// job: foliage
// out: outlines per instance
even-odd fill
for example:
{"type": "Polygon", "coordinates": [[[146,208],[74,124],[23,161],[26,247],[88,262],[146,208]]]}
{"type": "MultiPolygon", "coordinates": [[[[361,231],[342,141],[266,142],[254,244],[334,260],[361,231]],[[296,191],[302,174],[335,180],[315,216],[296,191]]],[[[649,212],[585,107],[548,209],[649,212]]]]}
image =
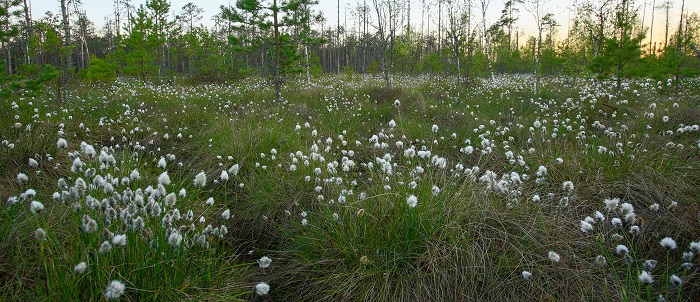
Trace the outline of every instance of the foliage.
{"type": "Polygon", "coordinates": [[[89,67],[86,72],[85,77],[88,81],[109,82],[116,80],[117,70],[117,65],[105,59],[96,58],[93,54],[90,59],[89,67]]]}

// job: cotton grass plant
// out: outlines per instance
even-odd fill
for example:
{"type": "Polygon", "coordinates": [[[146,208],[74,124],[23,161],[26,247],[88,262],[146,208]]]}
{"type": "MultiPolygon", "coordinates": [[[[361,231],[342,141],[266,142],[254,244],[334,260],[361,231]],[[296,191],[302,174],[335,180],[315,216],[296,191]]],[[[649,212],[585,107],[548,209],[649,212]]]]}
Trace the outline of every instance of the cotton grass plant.
{"type": "Polygon", "coordinates": [[[297,300],[409,301],[512,300],[548,301],[598,300],[631,301],[658,299],[692,301],[699,295],[697,264],[699,223],[693,218],[700,174],[697,164],[700,133],[695,129],[700,82],[691,79],[677,95],[656,89],[648,79],[626,83],[618,94],[613,84],[586,80],[542,79],[545,89],[533,94],[527,77],[511,76],[482,81],[477,88],[454,86],[449,78],[396,76],[392,90],[378,89],[382,82],[367,76],[344,82],[332,77],[310,85],[291,81],[284,99],[276,101],[273,92],[254,78],[232,85],[171,86],[139,85],[121,81],[101,91],[84,87],[70,93],[73,103],[54,104],[50,94],[39,98],[19,98],[3,101],[0,154],[3,204],[1,233],[4,271],[2,298],[15,301],[35,297],[47,299],[216,300],[297,300]],[[676,249],[670,248],[665,236],[676,242],[676,249]]]}

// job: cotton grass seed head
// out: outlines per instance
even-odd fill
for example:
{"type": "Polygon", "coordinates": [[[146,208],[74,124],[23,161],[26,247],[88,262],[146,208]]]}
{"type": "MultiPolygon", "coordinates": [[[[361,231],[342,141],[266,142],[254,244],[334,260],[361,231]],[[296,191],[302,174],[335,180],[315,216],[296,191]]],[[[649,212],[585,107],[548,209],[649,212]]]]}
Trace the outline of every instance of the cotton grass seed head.
{"type": "Polygon", "coordinates": [[[574,186],[573,182],[569,181],[566,181],[562,183],[562,187],[564,191],[571,192],[574,190],[574,186]]]}
{"type": "Polygon", "coordinates": [[[607,261],[605,257],[601,255],[598,255],[595,260],[595,263],[598,267],[603,268],[606,266],[607,261]]]}
{"type": "Polygon", "coordinates": [[[408,206],[412,208],[416,207],[417,203],[417,197],[414,195],[409,195],[407,198],[406,202],[408,206]]]}
{"type": "Polygon", "coordinates": [[[260,296],[263,296],[268,294],[270,289],[270,286],[265,282],[259,282],[255,287],[255,293],[260,296]]]}
{"type": "Polygon", "coordinates": [[[110,241],[104,241],[100,246],[99,250],[98,250],[100,254],[105,254],[111,252],[112,248],[112,245],[108,242],[110,241]]]}
{"type": "Polygon", "coordinates": [[[112,244],[117,247],[124,246],[127,244],[127,239],[126,234],[118,234],[120,235],[115,235],[112,239],[112,244]]]}
{"type": "Polygon", "coordinates": [[[161,173],[158,178],[158,183],[164,186],[166,186],[170,185],[171,181],[167,171],[162,173],[161,173]]]}
{"type": "Polygon", "coordinates": [[[180,247],[181,243],[182,243],[183,237],[177,230],[173,230],[170,234],[168,238],[168,244],[173,247],[176,248],[180,247]]]}
{"type": "Polygon", "coordinates": [[[107,287],[105,291],[104,295],[107,300],[113,299],[117,299],[123,294],[124,294],[126,288],[124,284],[121,282],[116,280],[112,280],[107,287]]]}
{"type": "Polygon", "coordinates": [[[638,277],[640,283],[647,285],[653,283],[654,281],[654,279],[652,275],[647,271],[642,271],[638,277]]]}
{"type": "Polygon", "coordinates": [[[665,248],[666,249],[676,249],[677,247],[676,241],[669,237],[664,237],[660,242],[661,246],[665,248]]]}
{"type": "Polygon", "coordinates": [[[33,214],[37,214],[41,213],[45,209],[43,204],[41,202],[37,201],[32,201],[30,204],[30,212],[33,214]]]}
{"type": "Polygon", "coordinates": [[[34,237],[38,240],[40,241],[44,241],[47,240],[47,233],[41,228],[37,228],[34,233],[34,237]]]}
{"type": "Polygon", "coordinates": [[[669,280],[671,285],[675,287],[679,287],[681,286],[683,282],[681,278],[674,274],[669,278],[669,280]]]}
{"type": "Polygon", "coordinates": [[[616,253],[620,255],[624,255],[628,253],[629,253],[629,249],[624,245],[617,245],[616,248],[616,253]]]}
{"type": "Polygon", "coordinates": [[[56,145],[58,149],[66,149],[68,144],[66,140],[63,138],[59,138],[57,141],[56,145]]]}
{"type": "Polygon", "coordinates": [[[700,253],[700,241],[696,242],[691,242],[689,245],[689,249],[693,252],[697,254],[698,253],[700,253]]]}
{"type": "Polygon", "coordinates": [[[27,182],[29,178],[28,177],[26,174],[22,173],[18,173],[16,177],[17,180],[20,185],[21,185],[27,182]]]}
{"type": "Polygon", "coordinates": [[[658,261],[652,259],[648,259],[643,262],[642,267],[647,271],[651,271],[655,268],[658,263],[658,261]]]}
{"type": "Polygon", "coordinates": [[[549,259],[553,262],[559,262],[561,259],[560,255],[557,253],[553,251],[549,251],[548,256],[549,259]]]}
{"type": "Polygon", "coordinates": [[[266,256],[264,256],[257,260],[257,261],[259,265],[261,268],[265,268],[269,267],[272,261],[272,259],[266,256]]]}
{"type": "Polygon", "coordinates": [[[607,210],[610,212],[611,211],[615,211],[618,206],[620,201],[619,198],[613,198],[611,199],[605,199],[604,202],[605,205],[607,210]]]}
{"type": "Polygon", "coordinates": [[[614,227],[618,227],[622,226],[622,220],[618,218],[613,218],[611,221],[612,226],[614,227]]]}
{"type": "Polygon", "coordinates": [[[525,280],[529,280],[532,276],[532,273],[528,272],[530,271],[522,271],[522,275],[525,280]]]}
{"type": "Polygon", "coordinates": [[[587,233],[593,230],[593,225],[583,220],[581,220],[580,223],[580,228],[581,232],[586,233],[587,233]]]}
{"type": "Polygon", "coordinates": [[[74,274],[79,275],[77,274],[82,274],[86,269],[87,268],[87,264],[84,262],[80,262],[79,264],[75,265],[74,270],[74,274]]]}
{"type": "Polygon", "coordinates": [[[196,175],[194,181],[194,185],[198,187],[204,187],[206,184],[207,180],[206,175],[204,172],[205,171],[202,171],[196,175]]]}

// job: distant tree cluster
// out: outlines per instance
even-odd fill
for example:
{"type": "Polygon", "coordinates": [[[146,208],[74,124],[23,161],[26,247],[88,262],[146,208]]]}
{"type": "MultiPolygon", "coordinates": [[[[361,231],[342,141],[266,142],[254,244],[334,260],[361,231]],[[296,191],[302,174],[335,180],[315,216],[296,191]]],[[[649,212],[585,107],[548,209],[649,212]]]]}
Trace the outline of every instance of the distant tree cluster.
{"type": "Polygon", "coordinates": [[[477,77],[511,73],[529,73],[533,75],[533,89],[537,90],[538,78],[543,75],[578,75],[618,81],[631,77],[675,78],[677,84],[681,78],[700,74],[700,15],[687,11],[682,0],[678,26],[669,23],[673,5],[667,0],[654,1],[648,14],[646,2],[644,7],[632,0],[585,0],[575,7],[564,38],[556,39],[563,26],[554,19],[548,0],[505,0],[500,18],[488,21],[485,13],[493,0],[420,0],[420,20],[411,20],[411,2],[396,0],[364,0],[353,6],[345,6],[343,15],[338,1],[338,24],[328,24],[318,9],[316,0],[239,0],[230,6],[222,6],[213,19],[214,27],[199,26],[204,10],[191,2],[180,8],[172,8],[168,0],[150,0],[136,8],[129,0],[113,0],[114,13],[98,31],[78,0],[60,0],[61,13],[57,15],[50,12],[38,19],[33,17],[27,0],[2,0],[0,4],[0,39],[4,69],[1,91],[5,95],[20,91],[36,91],[47,85],[55,88],[60,98],[69,81],[80,80],[98,82],[111,81],[119,77],[133,77],[145,82],[162,82],[177,77],[196,82],[218,82],[234,80],[253,75],[269,76],[279,98],[285,77],[301,77],[310,82],[313,76],[332,72],[380,74],[388,87],[394,74],[424,74],[455,75],[459,83],[470,83],[477,77]],[[665,13],[664,41],[651,40],[656,9],[665,13]],[[516,25],[525,11],[535,19],[536,33],[526,37],[516,25]],[[648,15],[652,15],[650,28],[646,26],[648,15]]]}

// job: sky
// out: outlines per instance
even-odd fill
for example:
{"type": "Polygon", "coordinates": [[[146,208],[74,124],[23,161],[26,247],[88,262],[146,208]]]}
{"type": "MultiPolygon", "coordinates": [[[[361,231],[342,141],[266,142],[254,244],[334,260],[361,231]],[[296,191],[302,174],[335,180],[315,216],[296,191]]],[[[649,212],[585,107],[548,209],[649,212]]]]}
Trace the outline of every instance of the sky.
{"type": "MultiPolygon", "coordinates": [[[[219,12],[221,5],[235,5],[235,0],[207,0],[203,1],[191,0],[170,0],[171,10],[175,14],[180,13],[184,5],[191,2],[204,9],[202,23],[206,26],[212,26],[211,17],[219,12]]],[[[94,22],[98,30],[102,28],[107,18],[113,18],[113,0],[82,0],[83,6],[90,20],[94,22]]],[[[542,0],[546,3],[545,10],[554,13],[558,23],[562,26],[558,28],[560,38],[566,36],[570,18],[574,16],[575,12],[570,12],[569,8],[576,0],[542,0]]],[[[431,30],[436,29],[438,21],[436,16],[437,12],[436,0],[411,0],[411,24],[413,28],[420,29],[423,3],[428,3],[429,13],[433,15],[430,26],[431,30]]],[[[354,21],[353,8],[364,1],[371,6],[372,0],[340,0],[340,11],[341,27],[347,20],[348,28],[352,29],[354,21]]],[[[60,12],[60,0],[30,0],[33,18],[37,19],[43,16],[46,11],[60,12]]],[[[326,19],[326,26],[335,27],[338,19],[337,0],[319,0],[318,10],[322,11],[326,19]]],[[[521,7],[520,12],[520,18],[517,23],[521,31],[528,35],[534,35],[536,31],[534,19],[531,14],[521,7]]],[[[487,14],[487,23],[493,23],[498,19],[505,0],[491,0],[487,14]]],[[[657,9],[655,14],[654,29],[654,40],[658,41],[662,38],[665,16],[662,10],[657,9]]],[[[677,26],[681,4],[681,0],[676,0],[671,11],[670,23],[674,31],[677,26]]],[[[651,3],[655,1],[657,5],[665,0],[636,0],[638,6],[646,4],[647,8],[645,19],[645,26],[649,26],[651,19],[651,3]]],[[[688,12],[700,13],[700,0],[685,0],[685,6],[688,12]]],[[[132,0],[132,4],[136,5],[145,4],[146,0],[132,0]]],[[[475,4],[474,13],[480,13],[475,4]]],[[[480,15],[474,19],[480,21],[480,15]]],[[[640,8],[640,19],[642,13],[640,8]]]]}

